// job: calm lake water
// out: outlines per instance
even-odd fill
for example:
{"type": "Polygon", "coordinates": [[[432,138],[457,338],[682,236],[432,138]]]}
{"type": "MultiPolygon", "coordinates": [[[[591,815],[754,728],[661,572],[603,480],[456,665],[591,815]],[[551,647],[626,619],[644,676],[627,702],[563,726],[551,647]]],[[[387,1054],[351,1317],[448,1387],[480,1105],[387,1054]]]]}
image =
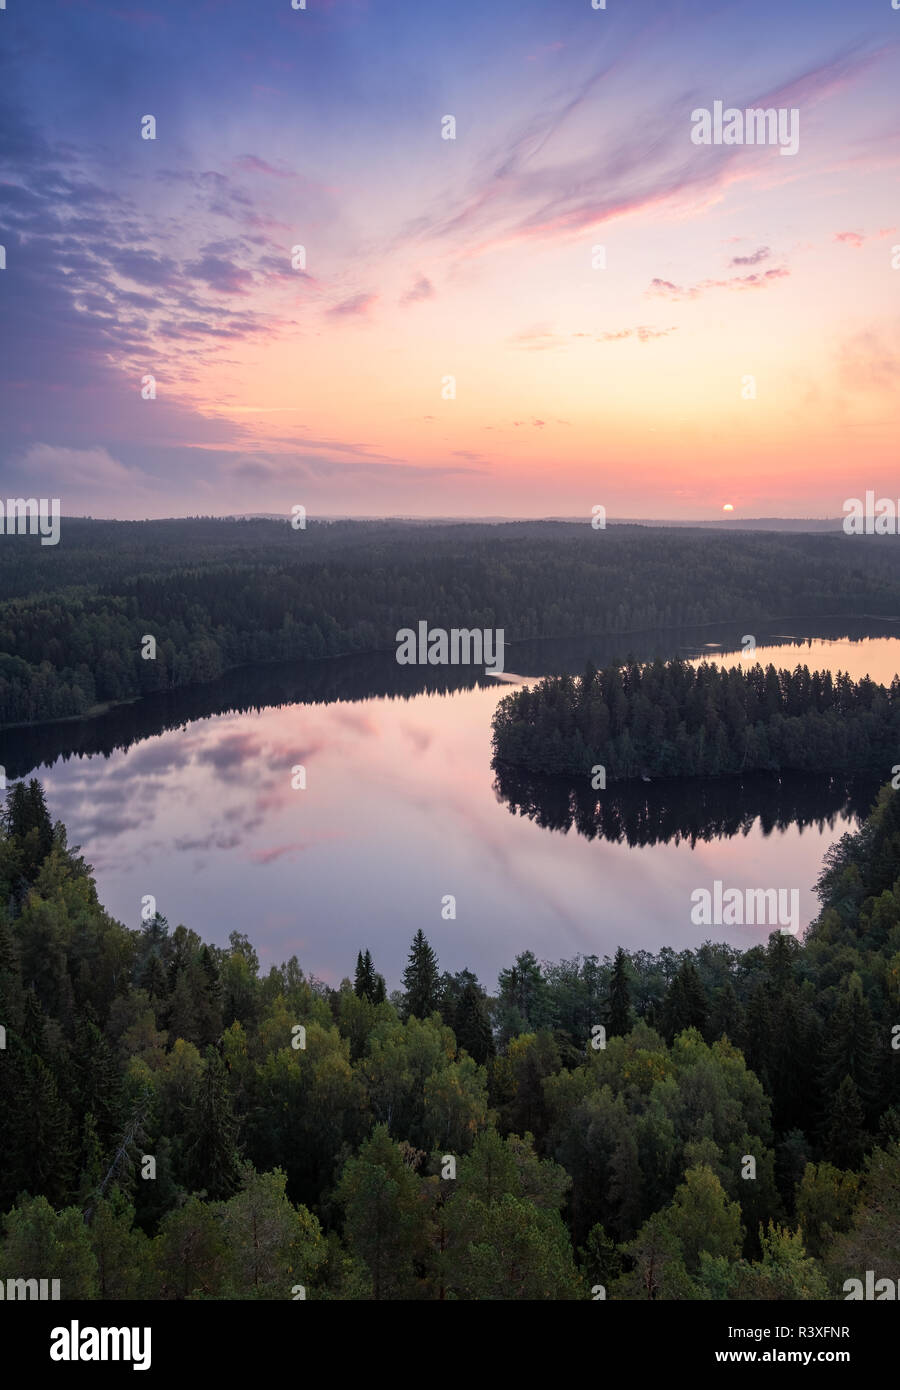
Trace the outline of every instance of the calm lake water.
{"type": "MultiPolygon", "coordinates": [[[[768,937],[767,927],[700,928],[691,924],[691,892],[721,879],[726,887],[799,889],[803,925],[817,912],[813,890],[824,852],[870,805],[878,783],[820,777],[639,785],[576,798],[563,786],[495,775],[490,762],[490,723],[495,705],[514,682],[627,654],[699,656],[741,665],[741,633],[705,631],[508,645],[504,678],[397,667],[391,655],[234,673],[215,685],[122,707],[102,718],[0,735],[0,758],[10,776],[37,775],[44,781],[52,816],[63,819],[96,873],[101,899],[113,916],[138,927],[142,895],[152,894],[172,927],[181,922],[222,945],[235,928],[253,939],[264,968],[296,953],[304,969],[334,983],[353,971],[358,949],[368,946],[391,988],[398,987],[412,935],[423,927],[445,969],[472,968],[488,986],[523,948],[546,960],[626,949],[693,948],[709,937],[747,947],[768,937]],[[445,894],[456,897],[456,920],[441,917],[445,894]],[[306,789],[292,789],[292,767],[306,768],[306,789]]],[[[756,659],[790,667],[800,664],[890,682],[900,668],[900,627],[887,621],[839,622],[758,630],[756,659]]]]}

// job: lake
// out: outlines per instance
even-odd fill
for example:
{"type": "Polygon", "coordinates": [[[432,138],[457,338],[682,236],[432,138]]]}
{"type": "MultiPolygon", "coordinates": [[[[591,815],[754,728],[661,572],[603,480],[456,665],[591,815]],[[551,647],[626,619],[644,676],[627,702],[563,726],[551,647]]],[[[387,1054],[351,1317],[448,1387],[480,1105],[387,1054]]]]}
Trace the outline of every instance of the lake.
{"type": "MultiPolygon", "coordinates": [[[[771,927],[698,928],[691,923],[691,893],[720,879],[726,887],[798,889],[804,926],[818,910],[813,890],[825,850],[870,807],[878,781],[820,776],[641,784],[594,793],[493,772],[489,730],[495,704],[515,683],[628,655],[703,657],[741,665],[742,631],[708,630],[507,644],[505,676],[398,666],[391,654],[233,672],[217,683],[116,708],[102,717],[0,734],[0,759],[10,776],[39,775],[51,809],[95,869],[101,902],[128,926],[140,926],[141,898],[151,893],[172,927],[181,922],[221,945],[235,928],[250,935],[265,969],[295,953],[304,969],[334,984],[353,972],[358,950],[369,947],[390,988],[398,988],[411,937],[421,926],[446,970],[469,967],[492,989],[497,972],[527,947],[543,960],[632,949],[694,948],[708,937],[746,947],[767,939],[771,927]],[[455,897],[456,919],[444,919],[442,902],[455,897]]],[[[890,681],[900,668],[900,628],[886,620],[782,622],[757,631],[755,659],[890,681]]]]}

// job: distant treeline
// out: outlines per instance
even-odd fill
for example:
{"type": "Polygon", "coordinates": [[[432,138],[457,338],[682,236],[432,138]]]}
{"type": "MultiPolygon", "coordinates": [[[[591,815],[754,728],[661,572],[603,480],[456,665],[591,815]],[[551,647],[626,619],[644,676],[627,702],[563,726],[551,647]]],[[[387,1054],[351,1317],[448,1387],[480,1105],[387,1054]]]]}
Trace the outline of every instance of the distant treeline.
{"type": "Polygon", "coordinates": [[[876,772],[886,776],[900,750],[900,679],[895,677],[889,689],[866,678],[854,683],[845,673],[813,672],[799,664],[792,672],[756,664],[748,669],[662,660],[647,664],[610,665],[599,672],[590,664],[582,677],[554,676],[503,698],[492,721],[495,763],[520,767],[534,773],[590,778],[594,768],[602,767],[607,781],[642,777],[700,777],[768,771],[876,772]]]}
{"type": "Polygon", "coordinates": [[[293,530],[287,521],[192,519],[178,521],[106,522],[62,518],[60,544],[44,547],[37,536],[5,536],[0,542],[0,724],[35,722],[82,714],[100,704],[212,680],[239,665],[394,649],[397,629],[425,619],[437,627],[503,628],[506,641],[670,628],[729,621],[741,632],[773,618],[823,613],[885,615],[900,613],[900,579],[895,538],[834,535],[730,534],[620,526],[593,532],[588,524],[526,522],[501,524],[310,523],[306,530],[293,530]],[[156,659],[141,657],[144,636],[156,638],[156,659]]]}

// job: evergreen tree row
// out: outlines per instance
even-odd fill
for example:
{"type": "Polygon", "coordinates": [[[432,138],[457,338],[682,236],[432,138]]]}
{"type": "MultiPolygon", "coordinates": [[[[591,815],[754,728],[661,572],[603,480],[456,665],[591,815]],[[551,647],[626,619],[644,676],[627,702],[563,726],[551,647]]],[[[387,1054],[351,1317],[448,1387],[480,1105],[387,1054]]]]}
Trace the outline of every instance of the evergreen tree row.
{"type": "Polygon", "coordinates": [[[598,671],[590,664],[582,677],[554,676],[510,694],[499,703],[492,722],[495,764],[522,768],[532,773],[591,778],[599,766],[608,781],[660,777],[703,777],[777,771],[873,772],[884,777],[893,765],[900,742],[900,677],[887,688],[866,677],[854,683],[845,673],[818,672],[799,665],[792,671],[775,669],[775,665],[725,668],[714,664],[659,660],[649,663],[614,664],[598,671]]]}

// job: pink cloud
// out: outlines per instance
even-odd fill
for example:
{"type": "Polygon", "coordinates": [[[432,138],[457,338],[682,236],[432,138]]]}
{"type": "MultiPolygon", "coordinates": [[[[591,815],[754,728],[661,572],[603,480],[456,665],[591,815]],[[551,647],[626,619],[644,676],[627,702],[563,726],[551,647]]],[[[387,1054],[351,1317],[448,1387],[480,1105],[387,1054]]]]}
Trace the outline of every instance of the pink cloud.
{"type": "Polygon", "coordinates": [[[311,847],[311,844],[295,843],[270,848],[251,851],[249,855],[251,862],[262,865],[274,862],[287,855],[299,852],[311,847]]]}
{"type": "Polygon", "coordinates": [[[769,247],[760,247],[757,251],[745,256],[734,256],[730,262],[730,266],[755,265],[768,258],[771,254],[769,247]]]}
{"type": "Polygon", "coordinates": [[[340,302],[327,311],[329,315],[337,317],[366,317],[378,299],[378,295],[373,293],[360,293],[340,302]]]}
{"type": "Polygon", "coordinates": [[[598,334],[595,341],[602,342],[617,341],[632,337],[637,338],[640,343],[667,336],[677,330],[676,326],[658,330],[643,325],[638,327],[598,334]]]}
{"type": "Polygon", "coordinates": [[[429,299],[435,297],[435,290],[433,285],[427,277],[420,275],[412,287],[402,297],[400,302],[404,305],[429,299]]]}
{"type": "Polygon", "coordinates": [[[774,268],[761,273],[753,273],[722,280],[709,279],[693,286],[679,286],[670,281],[654,278],[649,289],[645,293],[677,301],[696,299],[701,294],[712,289],[746,290],[764,288],[776,280],[789,276],[790,271],[783,268],[774,268]]]}
{"type": "Polygon", "coordinates": [[[294,180],[299,176],[291,170],[279,169],[255,155],[249,154],[237,158],[232,161],[233,167],[249,173],[261,173],[274,178],[294,180]]]}
{"type": "MultiPolygon", "coordinates": [[[[677,330],[677,326],[671,326],[664,329],[656,329],[642,324],[635,327],[604,332],[597,334],[581,331],[565,333],[556,331],[544,326],[537,326],[533,329],[521,331],[513,336],[512,342],[529,350],[542,350],[567,346],[570,339],[585,339],[597,342],[613,342],[633,337],[643,342],[669,335],[677,330]]],[[[677,297],[678,287],[666,281],[660,281],[659,284],[669,287],[673,293],[670,297],[677,297]]]]}

